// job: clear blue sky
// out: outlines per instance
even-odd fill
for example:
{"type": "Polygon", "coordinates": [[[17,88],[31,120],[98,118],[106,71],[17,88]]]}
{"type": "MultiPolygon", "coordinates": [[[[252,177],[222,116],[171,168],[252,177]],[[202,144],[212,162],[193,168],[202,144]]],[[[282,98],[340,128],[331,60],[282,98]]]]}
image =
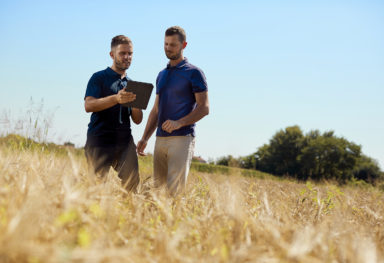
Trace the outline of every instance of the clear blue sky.
{"type": "MultiPolygon", "coordinates": [[[[383,170],[384,162],[384,1],[378,1],[146,1],[0,1],[0,110],[5,110],[16,116],[25,109],[31,96],[36,102],[44,98],[44,109],[55,113],[49,137],[58,142],[72,141],[79,146],[84,145],[90,115],[84,112],[83,99],[87,82],[92,74],[111,65],[111,60],[108,54],[111,37],[123,33],[134,41],[134,59],[128,74],[132,79],[154,83],[158,72],[166,66],[167,60],[163,51],[163,37],[165,29],[173,25],[180,25],[186,30],[188,45],[184,53],[191,63],[200,67],[205,73],[208,81],[211,113],[197,125],[196,154],[208,159],[230,154],[236,157],[251,154],[268,141],[275,132],[288,126],[298,125],[306,132],[315,129],[322,131],[334,130],[336,134],[361,145],[364,153],[379,161],[383,170]]],[[[143,125],[132,127],[136,142],[141,136],[148,116],[148,109],[144,115],[143,125]]],[[[148,146],[148,151],[153,152],[154,138],[152,137],[148,146]]],[[[152,95],[150,107],[154,104],[152,95]]]]}

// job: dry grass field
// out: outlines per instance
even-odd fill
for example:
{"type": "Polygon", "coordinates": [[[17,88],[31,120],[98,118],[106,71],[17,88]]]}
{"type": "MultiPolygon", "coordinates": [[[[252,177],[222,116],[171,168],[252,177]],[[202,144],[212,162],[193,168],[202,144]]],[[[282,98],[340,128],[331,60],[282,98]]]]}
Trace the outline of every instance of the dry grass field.
{"type": "Polygon", "coordinates": [[[384,192],[372,187],[342,187],[330,184],[301,183],[265,178],[244,177],[234,172],[229,175],[191,171],[187,191],[176,198],[170,198],[164,191],[151,189],[151,159],[145,158],[140,160],[142,182],[138,194],[125,194],[114,172],[110,171],[107,178],[101,179],[88,175],[85,158],[69,150],[65,155],[45,151],[19,150],[3,146],[0,150],[0,262],[26,262],[30,263],[47,262],[168,262],[359,262],[363,263],[384,262],[384,192]]]}

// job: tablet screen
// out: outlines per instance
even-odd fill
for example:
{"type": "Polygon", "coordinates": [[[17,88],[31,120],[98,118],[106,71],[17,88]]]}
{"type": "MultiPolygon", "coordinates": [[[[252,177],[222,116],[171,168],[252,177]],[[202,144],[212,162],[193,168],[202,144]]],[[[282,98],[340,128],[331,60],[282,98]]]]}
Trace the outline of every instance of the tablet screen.
{"type": "Polygon", "coordinates": [[[141,82],[135,81],[128,81],[126,87],[126,91],[135,93],[136,95],[136,99],[135,101],[123,104],[122,105],[126,107],[131,107],[143,109],[146,109],[153,89],[153,85],[150,83],[141,82]]]}

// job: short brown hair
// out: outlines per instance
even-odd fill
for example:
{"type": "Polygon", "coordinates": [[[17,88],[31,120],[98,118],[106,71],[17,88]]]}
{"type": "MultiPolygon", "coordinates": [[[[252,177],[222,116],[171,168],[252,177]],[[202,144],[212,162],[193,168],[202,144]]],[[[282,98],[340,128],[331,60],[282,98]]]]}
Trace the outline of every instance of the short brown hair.
{"type": "Polygon", "coordinates": [[[182,28],[178,26],[172,26],[166,30],[165,35],[166,36],[178,35],[180,42],[182,43],[186,41],[186,34],[183,28],[182,28]]]}
{"type": "Polygon", "coordinates": [[[113,36],[111,43],[111,49],[112,49],[120,44],[128,44],[132,45],[132,42],[130,38],[126,36],[122,35],[118,35],[114,37],[113,36]]]}

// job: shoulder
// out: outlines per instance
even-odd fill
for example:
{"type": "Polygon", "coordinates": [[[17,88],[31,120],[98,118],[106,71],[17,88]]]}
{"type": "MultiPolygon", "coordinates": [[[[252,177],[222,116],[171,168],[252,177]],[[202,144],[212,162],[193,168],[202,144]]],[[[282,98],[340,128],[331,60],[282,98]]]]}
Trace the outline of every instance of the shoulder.
{"type": "Polygon", "coordinates": [[[90,78],[88,82],[87,89],[98,89],[104,85],[105,81],[107,78],[107,69],[103,70],[101,70],[97,72],[94,73],[90,78]]]}
{"type": "Polygon", "coordinates": [[[204,83],[205,86],[206,84],[206,78],[204,73],[203,70],[196,66],[192,64],[188,63],[187,62],[186,69],[186,70],[190,72],[190,77],[192,82],[200,82],[204,83]]]}
{"type": "Polygon", "coordinates": [[[186,63],[185,68],[186,71],[190,72],[190,74],[187,74],[190,76],[190,80],[192,84],[194,94],[195,93],[201,92],[207,90],[207,83],[205,75],[203,71],[198,67],[192,64],[188,63],[186,63]]]}
{"type": "Polygon", "coordinates": [[[101,70],[94,73],[91,78],[100,79],[104,79],[106,77],[107,73],[107,69],[103,69],[105,70],[101,70]]]}
{"type": "Polygon", "coordinates": [[[161,70],[158,74],[158,76],[160,76],[166,73],[167,69],[168,68],[165,68],[161,70]]]}
{"type": "Polygon", "coordinates": [[[192,77],[201,76],[205,78],[205,75],[202,69],[188,62],[183,66],[184,70],[190,72],[192,77]]]}
{"type": "Polygon", "coordinates": [[[166,74],[167,68],[165,68],[159,72],[157,78],[156,77],[156,82],[160,81],[158,80],[160,79],[166,74]]]}

